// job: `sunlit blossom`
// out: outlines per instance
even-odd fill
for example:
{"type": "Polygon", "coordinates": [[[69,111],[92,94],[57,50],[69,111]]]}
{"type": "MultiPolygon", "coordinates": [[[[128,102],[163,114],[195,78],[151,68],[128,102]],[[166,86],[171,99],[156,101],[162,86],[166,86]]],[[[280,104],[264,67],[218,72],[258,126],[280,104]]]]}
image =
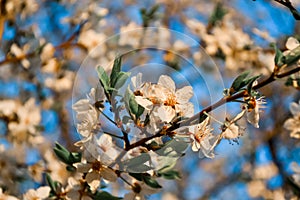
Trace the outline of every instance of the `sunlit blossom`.
{"type": "Polygon", "coordinates": [[[218,143],[219,141],[219,137],[212,134],[212,129],[210,128],[209,121],[209,117],[207,117],[204,121],[197,125],[191,126],[190,128],[192,143],[192,150],[194,151],[198,151],[199,153],[199,157],[201,158],[206,157],[210,158],[214,158],[215,154],[214,153],[214,149],[218,143]]]}

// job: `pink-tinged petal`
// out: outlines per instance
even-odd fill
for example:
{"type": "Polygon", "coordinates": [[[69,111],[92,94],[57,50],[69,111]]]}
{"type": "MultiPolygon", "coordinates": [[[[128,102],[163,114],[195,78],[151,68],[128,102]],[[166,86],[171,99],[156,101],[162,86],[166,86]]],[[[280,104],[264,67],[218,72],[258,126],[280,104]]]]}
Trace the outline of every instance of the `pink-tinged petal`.
{"type": "Polygon", "coordinates": [[[74,166],[77,170],[77,172],[82,173],[86,173],[91,169],[92,165],[87,163],[75,163],[74,166]]]}
{"type": "Polygon", "coordinates": [[[98,171],[93,171],[89,173],[85,176],[87,177],[85,178],[88,184],[91,188],[92,192],[93,191],[97,190],[98,186],[99,188],[101,176],[100,173],[96,172],[98,171]]]}
{"type": "Polygon", "coordinates": [[[113,145],[112,138],[110,135],[105,134],[101,135],[101,136],[98,141],[98,144],[103,151],[105,152],[109,150],[113,145]]]}
{"type": "Polygon", "coordinates": [[[286,47],[287,49],[292,50],[298,47],[299,46],[299,42],[296,38],[292,37],[289,37],[286,43],[286,47]]]}
{"type": "Polygon", "coordinates": [[[196,152],[197,150],[198,152],[200,148],[200,144],[196,141],[195,140],[192,144],[192,150],[196,152]]]}
{"type": "Polygon", "coordinates": [[[89,100],[87,99],[82,99],[78,101],[74,104],[73,103],[72,109],[76,111],[77,112],[84,112],[88,110],[89,110],[90,106],[89,100]]]}
{"type": "Polygon", "coordinates": [[[125,194],[124,198],[122,199],[125,200],[136,200],[137,194],[136,194],[132,192],[130,193],[125,194]]]}
{"type": "Polygon", "coordinates": [[[255,110],[254,108],[251,112],[247,112],[247,121],[252,124],[255,128],[259,128],[259,109],[257,105],[255,108],[255,110]]]}
{"type": "Polygon", "coordinates": [[[158,81],[158,85],[160,85],[166,88],[167,88],[173,92],[175,92],[176,87],[174,82],[171,78],[171,77],[165,75],[161,75],[158,81]]]}
{"type": "Polygon", "coordinates": [[[291,118],[287,120],[286,120],[283,126],[284,126],[285,129],[289,130],[293,130],[295,128],[296,120],[295,120],[291,118]]]}
{"type": "Polygon", "coordinates": [[[224,132],[224,134],[223,132],[225,138],[228,139],[234,139],[238,137],[239,135],[239,130],[238,126],[234,124],[230,124],[224,132]]]}
{"type": "Polygon", "coordinates": [[[115,182],[116,181],[118,177],[115,172],[111,169],[109,168],[103,167],[102,169],[101,167],[100,173],[102,177],[106,180],[111,182],[115,182]]]}
{"type": "Polygon", "coordinates": [[[147,110],[151,110],[153,106],[153,103],[147,99],[146,99],[141,96],[136,96],[135,98],[136,102],[147,110]]]}
{"type": "Polygon", "coordinates": [[[193,104],[189,102],[190,103],[182,104],[176,104],[175,107],[177,113],[180,113],[181,116],[186,117],[192,117],[194,114],[194,106],[193,104]]]}
{"type": "Polygon", "coordinates": [[[43,199],[48,197],[51,190],[49,186],[44,186],[37,189],[38,198],[39,197],[43,199]]]}
{"type": "Polygon", "coordinates": [[[193,95],[193,90],[191,86],[186,86],[176,91],[176,99],[178,103],[183,104],[189,102],[189,100],[193,97],[194,93],[193,95]]]}
{"type": "Polygon", "coordinates": [[[164,122],[168,123],[174,118],[176,113],[175,114],[175,110],[168,106],[162,106],[158,108],[157,111],[157,116],[164,122]]]}

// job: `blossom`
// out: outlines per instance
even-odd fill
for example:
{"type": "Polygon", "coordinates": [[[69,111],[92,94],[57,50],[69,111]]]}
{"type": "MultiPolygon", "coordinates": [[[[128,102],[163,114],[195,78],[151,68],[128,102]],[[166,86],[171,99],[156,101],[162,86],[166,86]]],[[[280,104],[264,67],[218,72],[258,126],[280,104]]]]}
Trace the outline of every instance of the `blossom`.
{"type": "Polygon", "coordinates": [[[68,185],[66,189],[67,192],[66,197],[67,200],[92,200],[92,198],[88,196],[88,195],[87,191],[86,191],[84,186],[85,182],[79,181],[72,177],[71,177],[69,178],[68,179],[68,185]]]}
{"type": "Polygon", "coordinates": [[[250,97],[252,98],[248,99],[247,105],[242,108],[247,110],[246,111],[247,121],[251,124],[256,128],[259,128],[259,118],[260,120],[259,113],[261,108],[264,108],[264,104],[266,104],[264,97],[259,97],[261,98],[255,99],[254,97],[250,97]]]}
{"type": "Polygon", "coordinates": [[[290,105],[290,110],[293,116],[293,118],[290,118],[286,120],[284,124],[284,128],[290,131],[291,131],[290,136],[299,139],[300,137],[300,102],[299,100],[299,104],[292,102],[290,105]]]}
{"type": "Polygon", "coordinates": [[[136,89],[134,92],[137,103],[142,106],[147,110],[153,110],[153,116],[157,117],[162,121],[168,123],[176,116],[191,117],[194,113],[194,109],[193,104],[189,101],[193,94],[193,90],[191,86],[186,86],[180,89],[176,90],[176,86],[174,81],[170,77],[165,75],[161,75],[159,79],[157,84],[146,83],[142,83],[140,74],[136,75],[138,76],[132,78],[133,85],[136,89]]]}
{"type": "Polygon", "coordinates": [[[36,135],[37,133],[36,127],[40,124],[41,118],[41,111],[40,107],[35,104],[35,98],[31,98],[26,101],[24,105],[17,104],[15,105],[11,103],[7,104],[11,106],[10,107],[10,108],[7,107],[5,112],[11,114],[12,112],[16,113],[18,120],[19,121],[13,121],[8,124],[8,129],[10,132],[12,137],[15,141],[20,142],[28,141],[32,143],[33,144],[40,143],[44,141],[43,137],[39,137],[36,135]],[[12,110],[13,108],[17,110],[12,110]]]}
{"type": "Polygon", "coordinates": [[[214,149],[218,143],[219,141],[219,137],[212,134],[211,132],[212,130],[208,124],[209,122],[209,117],[208,117],[198,125],[192,126],[190,127],[190,131],[192,134],[190,135],[192,140],[192,150],[195,151],[199,151],[199,157],[201,158],[205,157],[212,158],[214,157],[214,149]]]}
{"type": "Polygon", "coordinates": [[[91,88],[90,92],[87,98],[81,99],[74,104],[73,103],[72,109],[78,114],[76,115],[77,121],[77,129],[80,134],[84,137],[83,140],[84,141],[88,140],[94,134],[100,129],[100,126],[98,120],[99,113],[95,105],[98,99],[99,100],[101,101],[105,97],[101,95],[96,97],[96,93],[98,94],[97,90],[95,88],[91,88]]]}
{"type": "Polygon", "coordinates": [[[47,198],[49,195],[51,190],[50,187],[46,186],[42,186],[44,187],[41,187],[36,190],[31,189],[26,192],[23,197],[24,200],[41,200],[47,198]]]}
{"type": "Polygon", "coordinates": [[[0,199],[1,199],[5,200],[3,199],[8,200],[17,200],[19,199],[15,197],[7,194],[3,193],[2,188],[0,188],[0,199]]]}
{"type": "Polygon", "coordinates": [[[85,146],[85,150],[83,154],[85,161],[80,163],[75,163],[74,165],[77,169],[78,172],[82,173],[86,173],[85,179],[93,192],[99,187],[101,177],[106,180],[113,182],[117,180],[117,176],[113,169],[109,168],[108,165],[112,163],[116,159],[118,152],[114,149],[111,136],[104,134],[98,139],[94,135],[90,140],[86,142],[85,146]]]}
{"type": "Polygon", "coordinates": [[[155,189],[150,187],[144,183],[142,182],[133,182],[132,192],[125,194],[124,198],[122,199],[127,200],[146,200],[145,196],[150,195],[156,193],[160,191],[159,189],[155,189]]]}

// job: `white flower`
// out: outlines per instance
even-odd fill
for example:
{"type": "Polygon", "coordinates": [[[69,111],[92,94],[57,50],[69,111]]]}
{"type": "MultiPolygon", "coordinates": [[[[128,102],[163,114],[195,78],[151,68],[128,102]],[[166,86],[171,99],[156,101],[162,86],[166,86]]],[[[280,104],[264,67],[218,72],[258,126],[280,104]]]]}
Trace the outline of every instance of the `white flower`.
{"type": "Polygon", "coordinates": [[[124,198],[122,199],[127,200],[146,200],[145,196],[150,195],[156,193],[160,191],[159,189],[155,189],[150,187],[143,182],[135,182],[133,183],[132,192],[125,194],[124,198]]]}
{"type": "Polygon", "coordinates": [[[28,59],[26,59],[26,53],[25,53],[28,49],[29,46],[27,45],[24,46],[22,50],[21,48],[17,46],[18,45],[14,43],[11,47],[10,51],[17,57],[20,58],[25,58],[21,60],[21,63],[24,68],[28,69],[30,67],[30,63],[28,59]]]}
{"type": "Polygon", "coordinates": [[[92,191],[96,191],[99,186],[101,181],[101,177],[108,181],[115,182],[117,179],[118,178],[115,172],[111,169],[101,163],[101,161],[95,159],[91,162],[85,163],[78,163],[74,164],[77,169],[78,172],[81,173],[86,173],[85,179],[92,191]]]}
{"type": "Polygon", "coordinates": [[[214,149],[218,143],[219,141],[219,137],[212,134],[211,132],[212,130],[208,124],[209,122],[209,117],[207,117],[204,121],[197,125],[193,126],[190,127],[191,136],[192,142],[192,150],[195,151],[199,151],[199,157],[201,158],[205,157],[212,158],[214,157],[214,149]]]}
{"type": "Polygon", "coordinates": [[[177,115],[175,114],[179,114],[179,116],[190,117],[194,114],[194,111],[193,104],[189,102],[189,100],[193,95],[193,90],[191,86],[186,86],[180,89],[176,90],[176,87],[174,82],[170,77],[165,75],[161,75],[158,82],[156,90],[156,94],[158,98],[162,103],[161,107],[157,110],[157,116],[158,116],[164,121],[168,123],[169,122],[177,115]]]}
{"type": "Polygon", "coordinates": [[[51,190],[50,187],[46,186],[42,187],[41,187],[36,190],[31,189],[26,192],[26,194],[24,194],[23,199],[26,200],[41,200],[47,198],[49,195],[51,190]]]}
{"type": "Polygon", "coordinates": [[[247,121],[251,124],[256,128],[259,128],[259,119],[260,119],[259,115],[260,109],[265,107],[264,104],[266,104],[264,97],[259,97],[261,98],[256,99],[253,97],[251,97],[248,101],[246,106],[244,107],[246,110],[247,121]]]}
{"type": "Polygon", "coordinates": [[[292,102],[290,105],[290,110],[293,116],[293,118],[290,118],[285,121],[284,126],[287,130],[291,131],[290,136],[295,138],[300,139],[300,102],[299,100],[299,104],[292,102]]]}
{"type": "Polygon", "coordinates": [[[123,46],[128,45],[129,45],[135,48],[138,48],[140,44],[140,41],[143,35],[143,29],[134,22],[130,22],[127,26],[123,26],[120,28],[120,32],[119,45],[123,46]]]}
{"type": "Polygon", "coordinates": [[[92,200],[92,198],[88,196],[87,192],[84,186],[85,182],[83,182],[79,181],[72,177],[68,178],[68,185],[66,191],[67,189],[66,199],[69,200],[92,200]]]}
{"type": "Polygon", "coordinates": [[[34,98],[30,98],[22,107],[20,104],[15,112],[16,113],[18,117],[18,121],[16,122],[11,122],[8,124],[8,128],[12,136],[18,141],[23,142],[27,140],[33,143],[38,143],[43,142],[42,138],[35,137],[35,139],[28,136],[33,136],[37,134],[36,126],[40,125],[41,117],[41,113],[40,107],[35,104],[35,100],[34,98]]]}
{"type": "Polygon", "coordinates": [[[83,157],[84,161],[80,163],[75,163],[74,165],[77,169],[77,171],[83,173],[87,173],[86,180],[93,192],[97,189],[100,183],[101,176],[105,180],[113,182],[117,180],[117,176],[115,172],[111,168],[107,167],[117,158],[118,152],[114,147],[111,136],[104,134],[98,139],[94,136],[90,137],[92,138],[86,142],[84,148],[83,157]]]}
{"type": "Polygon", "coordinates": [[[227,124],[225,123],[226,128],[224,132],[221,134],[223,135],[225,139],[229,139],[229,140],[238,138],[239,134],[240,135],[239,131],[239,127],[233,123],[229,123],[227,124]]]}

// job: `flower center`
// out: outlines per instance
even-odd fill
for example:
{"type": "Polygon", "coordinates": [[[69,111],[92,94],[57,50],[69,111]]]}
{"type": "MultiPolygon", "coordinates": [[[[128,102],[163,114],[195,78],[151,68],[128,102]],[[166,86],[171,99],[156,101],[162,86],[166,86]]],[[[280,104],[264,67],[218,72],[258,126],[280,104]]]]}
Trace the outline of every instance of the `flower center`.
{"type": "Polygon", "coordinates": [[[176,98],[176,96],[172,94],[168,94],[167,97],[168,98],[164,101],[164,105],[166,106],[170,106],[174,108],[177,103],[176,98]]]}

